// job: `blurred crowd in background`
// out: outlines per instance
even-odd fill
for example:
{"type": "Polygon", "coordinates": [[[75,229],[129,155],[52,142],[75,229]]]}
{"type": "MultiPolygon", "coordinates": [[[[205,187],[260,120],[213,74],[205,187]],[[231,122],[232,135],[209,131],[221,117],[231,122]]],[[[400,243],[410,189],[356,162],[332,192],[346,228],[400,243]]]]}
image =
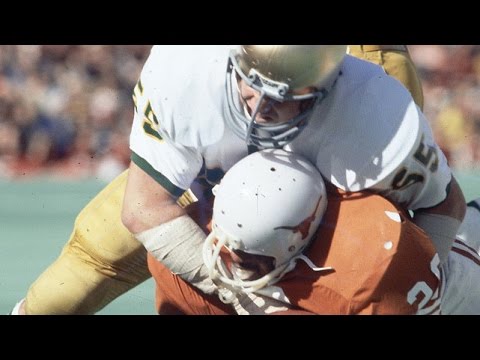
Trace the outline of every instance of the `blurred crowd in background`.
{"type": "MultiPolygon", "coordinates": [[[[128,143],[133,113],[132,91],[151,46],[145,45],[0,45],[0,178],[15,179],[27,179],[37,175],[65,179],[78,180],[92,177],[108,182],[128,166],[130,154],[128,143]]],[[[425,113],[432,126],[437,140],[448,157],[452,167],[461,170],[480,169],[480,45],[410,45],[409,49],[422,79],[425,98],[425,113]]]]}
{"type": "Polygon", "coordinates": [[[458,170],[480,170],[480,45],[410,45],[409,49],[422,81],[425,101],[424,112],[433,129],[435,138],[448,158],[451,167],[458,170]]]}
{"type": "Polygon", "coordinates": [[[129,136],[133,115],[132,91],[151,48],[151,45],[11,45],[0,47],[0,177],[17,179],[44,176],[76,180],[94,177],[108,182],[128,166],[130,153],[129,148],[129,136]]]}

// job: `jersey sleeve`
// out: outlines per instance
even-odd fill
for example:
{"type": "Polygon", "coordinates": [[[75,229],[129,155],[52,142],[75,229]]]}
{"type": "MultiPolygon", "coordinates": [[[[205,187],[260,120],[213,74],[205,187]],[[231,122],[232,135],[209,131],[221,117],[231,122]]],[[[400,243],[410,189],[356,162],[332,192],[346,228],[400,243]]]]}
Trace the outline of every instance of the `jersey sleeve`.
{"type": "Polygon", "coordinates": [[[410,152],[391,174],[374,187],[378,191],[391,200],[399,204],[408,209],[414,210],[436,206],[446,198],[448,186],[452,178],[452,173],[444,154],[435,141],[430,127],[423,113],[417,107],[417,113],[420,120],[419,129],[416,135],[416,141],[410,152]]]}
{"type": "MultiPolygon", "coordinates": [[[[175,117],[167,98],[160,92],[159,88],[170,86],[165,81],[165,69],[162,69],[162,53],[158,48],[154,47],[144,66],[139,80],[134,90],[133,95],[135,110],[130,139],[130,148],[132,152],[132,161],[146,172],[174,196],[178,197],[189,187],[202,167],[203,159],[198,149],[182,145],[175,140],[175,117]]],[[[174,88],[171,95],[174,96],[174,88]]]]}
{"type": "MultiPolygon", "coordinates": [[[[409,92],[396,80],[384,73],[380,73],[377,66],[349,57],[346,61],[344,75],[340,78],[331,98],[326,98],[324,104],[317,109],[316,116],[324,120],[308,125],[320,132],[319,136],[312,131],[308,142],[303,142],[316,149],[317,153],[313,156],[317,166],[326,179],[342,190],[353,192],[369,189],[380,193],[404,208],[412,210],[436,206],[446,198],[448,185],[451,180],[451,171],[444,155],[435,142],[431,129],[424,115],[415,103],[409,92]]],[[[310,149],[304,149],[304,153],[309,153],[310,149]]],[[[299,148],[307,146],[298,143],[299,148]]]]}

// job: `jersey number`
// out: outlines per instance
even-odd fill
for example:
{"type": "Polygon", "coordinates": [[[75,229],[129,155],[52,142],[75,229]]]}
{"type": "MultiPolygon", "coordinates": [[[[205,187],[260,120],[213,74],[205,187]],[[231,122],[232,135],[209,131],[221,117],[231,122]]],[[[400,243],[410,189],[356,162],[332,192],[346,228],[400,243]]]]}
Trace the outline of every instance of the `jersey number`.
{"type": "MultiPolygon", "coordinates": [[[[438,285],[434,292],[434,290],[424,281],[418,281],[410,290],[407,295],[407,302],[411,305],[419,301],[418,306],[417,313],[421,314],[436,310],[440,304],[439,287],[438,285]],[[434,302],[428,308],[426,307],[428,303],[433,300],[434,302]]],[[[441,280],[441,274],[439,266],[440,262],[438,254],[436,254],[433,258],[430,264],[430,268],[433,273],[439,281],[438,284],[440,284],[441,280]]]]}
{"type": "MultiPolygon", "coordinates": [[[[147,101],[147,104],[144,109],[143,116],[144,114],[143,123],[143,128],[146,134],[158,140],[163,140],[161,136],[155,128],[153,124],[158,125],[159,123],[157,118],[152,108],[150,101],[147,101]]],[[[133,99],[135,110],[138,114],[137,101],[137,96],[143,96],[143,86],[140,80],[139,80],[136,85],[134,89],[132,97],[133,99]]]]}
{"type": "MultiPolygon", "coordinates": [[[[436,172],[438,168],[439,158],[436,150],[434,146],[425,145],[424,140],[423,134],[421,141],[414,155],[415,159],[432,172],[436,172]]],[[[408,173],[408,170],[404,167],[398,171],[392,181],[392,189],[397,190],[402,189],[414,184],[423,182],[425,178],[422,174],[418,173],[408,173]]]]}

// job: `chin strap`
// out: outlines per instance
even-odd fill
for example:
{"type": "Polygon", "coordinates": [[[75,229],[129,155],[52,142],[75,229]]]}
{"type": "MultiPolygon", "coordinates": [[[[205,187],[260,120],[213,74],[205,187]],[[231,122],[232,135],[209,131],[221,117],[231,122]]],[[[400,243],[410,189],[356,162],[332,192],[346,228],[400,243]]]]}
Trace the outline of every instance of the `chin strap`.
{"type": "Polygon", "coordinates": [[[297,258],[305,262],[312,270],[316,272],[323,271],[334,271],[334,268],[332,267],[317,267],[309,258],[302,254],[297,257],[297,258]]]}
{"type": "MultiPolygon", "coordinates": [[[[254,293],[260,293],[265,286],[270,286],[278,282],[285,274],[294,269],[297,260],[303,260],[314,272],[327,271],[334,271],[334,267],[317,267],[309,258],[302,254],[301,254],[291,259],[287,266],[278,268],[267,276],[270,281],[264,282],[264,285],[257,288],[253,286],[242,288],[234,285],[224,278],[217,283],[214,278],[213,282],[218,286],[218,296],[221,301],[226,304],[230,304],[240,297],[254,293]]],[[[227,275],[223,266],[219,264],[221,273],[225,276],[227,275]]],[[[254,285],[255,281],[245,283],[254,285]]],[[[260,283],[263,278],[256,280],[260,283]]]]}

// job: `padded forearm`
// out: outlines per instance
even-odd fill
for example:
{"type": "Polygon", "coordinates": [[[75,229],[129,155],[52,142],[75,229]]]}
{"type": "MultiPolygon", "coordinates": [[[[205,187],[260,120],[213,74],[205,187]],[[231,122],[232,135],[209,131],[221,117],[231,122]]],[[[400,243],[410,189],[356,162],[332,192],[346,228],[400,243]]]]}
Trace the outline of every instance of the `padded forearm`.
{"type": "Polygon", "coordinates": [[[161,262],[175,274],[204,292],[210,294],[214,292],[215,286],[208,276],[208,272],[203,262],[202,250],[206,235],[196,223],[187,215],[183,215],[171,221],[151,229],[135,234],[135,236],[156,259],[161,262]]]}

